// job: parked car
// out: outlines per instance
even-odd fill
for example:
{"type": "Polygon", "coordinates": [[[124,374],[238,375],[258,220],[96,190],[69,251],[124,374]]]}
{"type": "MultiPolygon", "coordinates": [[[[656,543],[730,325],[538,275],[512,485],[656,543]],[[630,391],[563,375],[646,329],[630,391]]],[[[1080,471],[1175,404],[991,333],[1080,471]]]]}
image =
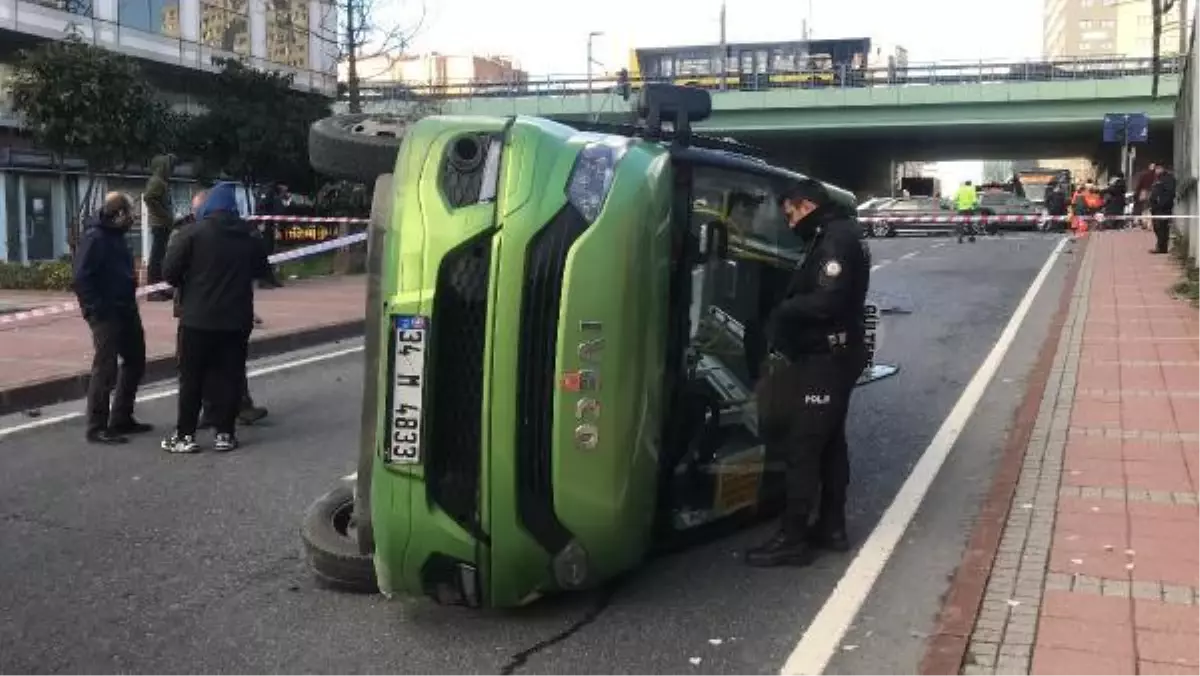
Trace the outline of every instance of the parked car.
{"type": "Polygon", "coordinates": [[[1039,217],[1035,220],[1010,223],[995,223],[989,229],[996,230],[1033,230],[1038,229],[1045,217],[1044,209],[1028,199],[1007,191],[984,191],[979,196],[981,211],[998,215],[1025,215],[1039,217]]]}
{"type": "MultiPolygon", "coordinates": [[[[897,222],[877,221],[869,223],[869,235],[875,237],[893,237],[900,231],[949,231],[955,228],[953,223],[941,221],[941,219],[953,216],[957,213],[950,201],[944,198],[927,196],[916,196],[912,197],[891,198],[886,201],[872,205],[864,211],[860,206],[859,217],[897,217],[897,222]],[[901,222],[900,219],[914,218],[918,220],[901,222]]],[[[985,215],[995,213],[986,207],[981,209],[981,213],[985,215]]]]}

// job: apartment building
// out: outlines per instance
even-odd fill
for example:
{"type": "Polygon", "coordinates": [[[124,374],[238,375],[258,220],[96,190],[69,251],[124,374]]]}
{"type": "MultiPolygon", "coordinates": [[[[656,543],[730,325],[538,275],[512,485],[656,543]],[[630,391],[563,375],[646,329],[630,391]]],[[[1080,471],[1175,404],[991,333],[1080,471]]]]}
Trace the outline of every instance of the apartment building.
{"type": "MultiPolygon", "coordinates": [[[[433,52],[426,54],[404,55],[397,57],[380,56],[360,60],[356,65],[359,77],[364,83],[379,82],[402,83],[416,89],[433,88],[442,93],[454,93],[460,89],[465,93],[470,89],[469,85],[486,83],[499,84],[518,84],[527,82],[528,76],[511,58],[501,56],[458,55],[433,52]]],[[[347,64],[343,62],[339,66],[339,77],[343,82],[347,77],[347,64]]]]}
{"type": "MultiPolygon", "coordinates": [[[[7,88],[17,50],[73,32],[96,45],[138,58],[147,76],[178,108],[194,108],[190,95],[218,70],[213,59],[237,57],[256,67],[294,74],[296,88],[334,98],[337,91],[337,19],[332,0],[0,0],[0,261],[23,262],[56,258],[67,252],[66,227],[86,189],[82,163],[69,159],[59,165],[20,131],[20,121],[12,111],[7,88]]],[[[139,197],[147,178],[142,171],[103,176],[94,190],[95,197],[107,190],[121,190],[139,197]]],[[[175,187],[176,204],[186,205],[192,190],[187,166],[182,168],[175,187]]],[[[133,245],[136,251],[143,247],[135,232],[133,245]]]]}
{"type": "MultiPolygon", "coordinates": [[[[1109,56],[1149,57],[1152,52],[1153,20],[1151,0],[1045,0],[1043,45],[1046,58],[1109,56]]],[[[1180,15],[1175,8],[1164,17],[1161,48],[1163,55],[1179,53],[1180,15]]]]}

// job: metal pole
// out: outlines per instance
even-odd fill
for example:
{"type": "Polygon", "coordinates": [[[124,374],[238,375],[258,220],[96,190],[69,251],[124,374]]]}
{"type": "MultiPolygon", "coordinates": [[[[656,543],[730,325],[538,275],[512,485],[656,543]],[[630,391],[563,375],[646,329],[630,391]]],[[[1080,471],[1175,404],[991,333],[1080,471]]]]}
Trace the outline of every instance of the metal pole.
{"type": "MultiPolygon", "coordinates": [[[[1190,33],[1188,23],[1188,5],[1192,3],[1177,0],[1179,33],[1178,42],[1179,43],[1177,60],[1182,61],[1188,53],[1188,41],[1190,37],[1190,33]]],[[[1179,68],[1182,69],[1183,64],[1179,63],[1179,68]]],[[[1195,77],[1194,73],[1191,77],[1195,77]]]]}
{"type": "Polygon", "coordinates": [[[721,5],[720,14],[720,58],[719,60],[721,69],[720,90],[724,92],[727,88],[728,58],[728,50],[726,34],[726,3],[723,1],[721,5]]]}
{"type": "Polygon", "coordinates": [[[587,38],[587,66],[586,70],[587,108],[588,117],[590,120],[592,113],[592,72],[593,50],[592,46],[594,33],[590,33],[587,38]]]}

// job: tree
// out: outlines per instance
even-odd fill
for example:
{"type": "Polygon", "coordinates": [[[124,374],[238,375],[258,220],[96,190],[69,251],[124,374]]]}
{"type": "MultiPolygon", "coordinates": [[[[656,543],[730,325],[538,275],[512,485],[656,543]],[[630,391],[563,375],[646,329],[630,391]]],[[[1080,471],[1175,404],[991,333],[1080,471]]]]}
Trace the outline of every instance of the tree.
{"type": "MultiPolygon", "coordinates": [[[[88,184],[78,210],[80,216],[91,200],[97,173],[133,164],[142,165],[152,156],[166,150],[172,144],[177,121],[170,108],[147,82],[136,62],[131,58],[85,43],[78,34],[71,33],[64,40],[47,42],[19,53],[11,86],[14,107],[37,142],[52,153],[59,163],[70,157],[85,161],[88,184]]],[[[72,246],[77,239],[78,219],[69,226],[68,239],[72,246]]]]}
{"type": "Polygon", "coordinates": [[[340,38],[338,46],[338,62],[346,61],[347,67],[346,89],[349,101],[349,112],[362,113],[361,101],[359,63],[364,60],[385,57],[390,63],[407,48],[422,26],[425,15],[425,7],[423,3],[418,21],[406,28],[396,24],[383,25],[377,18],[380,10],[379,0],[339,0],[334,4],[338,15],[338,31],[340,38]]]}
{"type": "Polygon", "coordinates": [[[262,179],[281,180],[293,185],[308,186],[314,179],[307,157],[307,134],[312,123],[329,115],[328,102],[322,97],[292,89],[293,76],[255,69],[230,58],[217,63],[223,69],[211,82],[209,88],[197,94],[207,111],[188,122],[186,149],[201,161],[207,171],[219,171],[250,186],[262,179]]]}
{"type": "MultiPolygon", "coordinates": [[[[1176,5],[1177,0],[1151,0],[1152,12],[1152,26],[1153,30],[1152,37],[1152,99],[1156,99],[1158,95],[1161,66],[1161,44],[1164,20],[1164,16],[1176,5]]],[[[1179,29],[1182,36],[1186,31],[1186,27],[1181,20],[1179,29]]]]}

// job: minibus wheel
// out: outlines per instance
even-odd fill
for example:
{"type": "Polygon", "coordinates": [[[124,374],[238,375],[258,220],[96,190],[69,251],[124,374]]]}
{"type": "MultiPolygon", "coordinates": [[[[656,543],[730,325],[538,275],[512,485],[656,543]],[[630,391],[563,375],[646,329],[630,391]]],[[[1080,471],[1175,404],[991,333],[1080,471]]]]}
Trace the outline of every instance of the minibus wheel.
{"type": "Polygon", "coordinates": [[[413,121],[401,117],[379,114],[350,114],[333,116],[316,121],[310,128],[308,142],[310,165],[319,173],[336,178],[371,185],[377,176],[393,171],[404,133],[413,121]]]}
{"type": "Polygon", "coordinates": [[[332,490],[314,502],[307,511],[302,526],[302,536],[309,563],[319,583],[330,588],[355,592],[370,593],[378,590],[372,556],[360,554],[358,546],[354,521],[354,491],[350,485],[342,485],[332,490]]]}

